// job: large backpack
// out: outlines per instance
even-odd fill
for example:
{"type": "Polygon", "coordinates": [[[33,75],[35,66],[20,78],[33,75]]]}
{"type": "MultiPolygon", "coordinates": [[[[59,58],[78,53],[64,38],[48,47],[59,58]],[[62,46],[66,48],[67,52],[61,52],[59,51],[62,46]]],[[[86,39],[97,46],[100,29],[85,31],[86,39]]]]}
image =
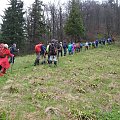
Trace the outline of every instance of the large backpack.
{"type": "Polygon", "coordinates": [[[0,46],[0,58],[4,58],[5,57],[4,53],[3,49],[4,51],[4,44],[1,43],[0,46]]]}
{"type": "Polygon", "coordinates": [[[62,50],[62,45],[58,43],[57,48],[58,50],[62,50]]]}
{"type": "Polygon", "coordinates": [[[51,56],[52,55],[56,55],[56,48],[54,44],[50,45],[50,49],[49,47],[50,51],[51,56]]]}
{"type": "Polygon", "coordinates": [[[41,47],[41,54],[44,54],[46,52],[46,48],[43,44],[41,47]]]}

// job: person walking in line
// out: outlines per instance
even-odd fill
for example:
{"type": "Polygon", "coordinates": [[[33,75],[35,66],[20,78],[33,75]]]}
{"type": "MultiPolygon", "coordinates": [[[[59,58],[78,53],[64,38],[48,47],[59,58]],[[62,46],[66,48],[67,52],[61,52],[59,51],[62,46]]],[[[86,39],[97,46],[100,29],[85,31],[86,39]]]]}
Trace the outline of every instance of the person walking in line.
{"type": "Polygon", "coordinates": [[[42,60],[41,64],[45,64],[46,62],[46,54],[47,54],[45,45],[43,43],[41,47],[40,55],[42,59],[42,60]]]}
{"type": "Polygon", "coordinates": [[[62,42],[58,43],[57,46],[58,56],[59,58],[59,54],[60,54],[62,58],[62,49],[63,45],[62,47],[62,42]]]}
{"type": "Polygon", "coordinates": [[[85,44],[85,50],[88,50],[89,49],[89,45],[87,41],[85,44]]]}
{"type": "Polygon", "coordinates": [[[72,44],[70,42],[68,45],[68,50],[70,56],[72,53],[72,44]]]}
{"type": "Polygon", "coordinates": [[[34,64],[34,66],[39,65],[40,56],[41,48],[42,45],[44,45],[40,42],[39,44],[35,45],[35,49],[36,57],[34,64]]]}
{"type": "Polygon", "coordinates": [[[7,44],[4,44],[0,45],[1,46],[0,49],[0,76],[3,76],[6,72],[6,70],[10,67],[9,58],[10,57],[14,57],[14,55],[10,53],[10,51],[7,44]]]}
{"type": "Polygon", "coordinates": [[[80,51],[82,51],[83,45],[84,44],[80,43],[80,51]]]}
{"type": "Polygon", "coordinates": [[[15,59],[16,53],[19,53],[19,48],[18,50],[15,43],[8,49],[10,49],[10,53],[15,55],[14,56],[13,58],[11,57],[10,56],[10,61],[8,62],[13,63],[14,63],[15,59]]]}
{"type": "Polygon", "coordinates": [[[49,51],[50,57],[49,65],[51,65],[54,61],[54,65],[57,66],[57,48],[54,42],[53,41],[49,47],[49,51]]]}
{"type": "Polygon", "coordinates": [[[99,41],[97,40],[95,40],[95,45],[97,49],[98,47],[99,41]]]}
{"type": "Polygon", "coordinates": [[[66,56],[67,52],[68,45],[67,45],[66,41],[64,41],[63,46],[64,56],[66,56]]]}

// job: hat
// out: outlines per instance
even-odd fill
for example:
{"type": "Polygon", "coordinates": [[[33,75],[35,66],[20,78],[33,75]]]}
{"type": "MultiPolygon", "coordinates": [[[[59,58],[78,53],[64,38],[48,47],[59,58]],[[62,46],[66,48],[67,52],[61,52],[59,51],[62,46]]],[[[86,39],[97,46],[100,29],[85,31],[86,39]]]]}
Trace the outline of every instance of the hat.
{"type": "Polygon", "coordinates": [[[13,46],[16,47],[16,43],[13,43],[13,46]]]}
{"type": "Polygon", "coordinates": [[[6,44],[4,44],[4,47],[8,49],[8,45],[6,44]]]}

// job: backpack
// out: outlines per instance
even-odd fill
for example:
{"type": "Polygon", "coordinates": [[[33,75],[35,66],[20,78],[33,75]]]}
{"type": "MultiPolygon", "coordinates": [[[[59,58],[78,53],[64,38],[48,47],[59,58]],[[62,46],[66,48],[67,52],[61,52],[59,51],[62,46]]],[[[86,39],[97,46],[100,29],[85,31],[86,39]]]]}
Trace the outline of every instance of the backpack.
{"type": "Polygon", "coordinates": [[[65,42],[63,45],[64,50],[66,47],[67,49],[67,44],[65,42]]]}
{"type": "Polygon", "coordinates": [[[46,48],[43,44],[41,47],[41,54],[44,54],[46,52],[46,48]]]}
{"type": "Polygon", "coordinates": [[[58,44],[57,47],[58,50],[62,50],[62,45],[58,44]]]}
{"type": "Polygon", "coordinates": [[[56,55],[56,49],[54,44],[53,43],[50,47],[50,54],[52,55],[56,55]]]}
{"type": "Polygon", "coordinates": [[[4,44],[0,44],[0,58],[4,58],[5,57],[4,53],[3,49],[4,51],[4,44]]]}

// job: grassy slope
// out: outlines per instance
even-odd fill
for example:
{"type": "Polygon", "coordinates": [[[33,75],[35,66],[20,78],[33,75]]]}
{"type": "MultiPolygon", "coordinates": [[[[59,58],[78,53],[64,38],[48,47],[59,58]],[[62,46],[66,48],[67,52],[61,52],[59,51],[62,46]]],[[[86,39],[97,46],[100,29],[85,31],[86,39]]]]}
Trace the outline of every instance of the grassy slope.
{"type": "Polygon", "coordinates": [[[111,46],[100,47],[97,49],[93,49],[88,51],[84,51],[73,56],[69,56],[61,58],[60,59],[59,63],[57,68],[52,67],[48,67],[48,65],[42,65],[34,67],[33,64],[35,56],[30,56],[20,57],[16,58],[16,62],[13,68],[12,73],[10,69],[5,77],[0,78],[0,120],[2,119],[4,120],[6,116],[11,120],[71,120],[86,120],[90,119],[97,120],[95,119],[104,120],[120,120],[120,110],[119,112],[120,104],[120,46],[114,45],[109,45],[111,46]],[[49,107],[55,107],[50,109],[49,107]]]}

